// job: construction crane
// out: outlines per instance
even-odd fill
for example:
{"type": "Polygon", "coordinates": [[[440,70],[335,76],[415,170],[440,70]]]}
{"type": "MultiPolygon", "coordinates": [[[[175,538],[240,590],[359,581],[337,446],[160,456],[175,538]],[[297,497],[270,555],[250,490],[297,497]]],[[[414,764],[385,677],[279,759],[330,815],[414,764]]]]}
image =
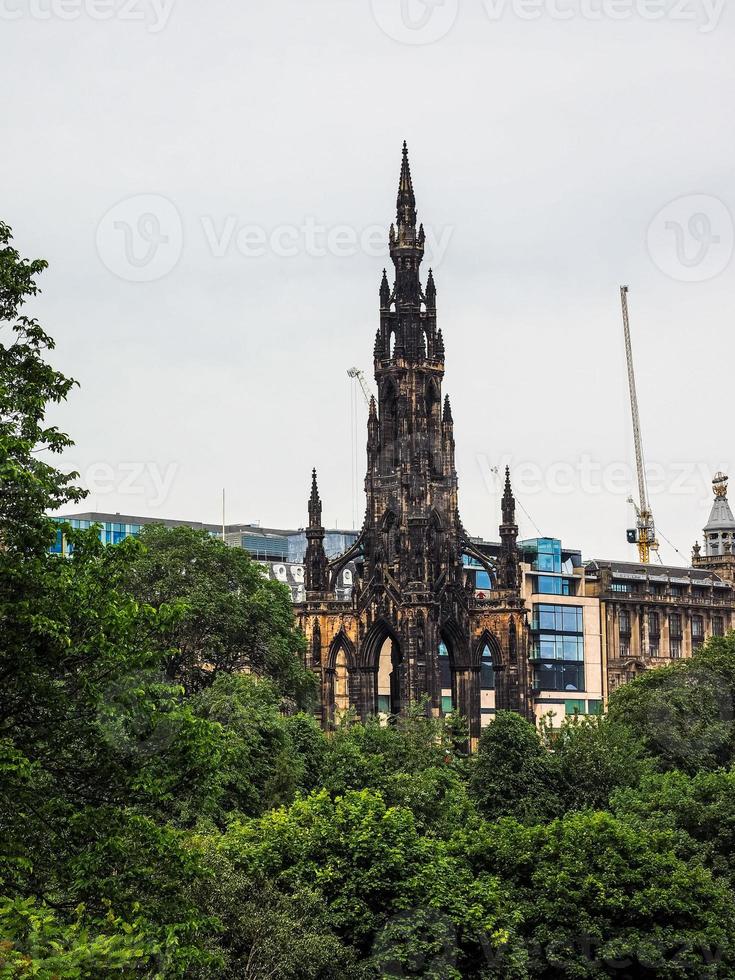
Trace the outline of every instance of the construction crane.
{"type": "Polygon", "coordinates": [[[347,370],[348,376],[352,379],[356,379],[359,381],[366,403],[369,408],[372,395],[365,376],[364,372],[360,369],[356,367],[352,367],[347,370]]]}
{"type": "Polygon", "coordinates": [[[637,519],[635,528],[627,530],[627,539],[629,543],[637,545],[640,563],[646,564],[650,563],[651,551],[658,552],[659,545],[656,536],[654,520],[648,498],[639,413],[631,342],[628,303],[628,286],[620,286],[625,344],[637,474],[639,503],[629,496],[629,501],[634,507],[637,519]]]}

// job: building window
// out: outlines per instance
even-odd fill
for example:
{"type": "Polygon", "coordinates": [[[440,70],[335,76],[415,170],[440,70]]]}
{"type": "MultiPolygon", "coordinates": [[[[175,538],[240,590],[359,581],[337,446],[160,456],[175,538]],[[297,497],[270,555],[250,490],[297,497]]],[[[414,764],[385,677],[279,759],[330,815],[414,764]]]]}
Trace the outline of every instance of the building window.
{"type": "Polygon", "coordinates": [[[621,609],[619,612],[619,632],[622,634],[630,634],[631,628],[630,612],[626,609],[621,609]]]}
{"type": "Polygon", "coordinates": [[[670,636],[673,638],[681,638],[682,634],[682,618],[680,613],[671,613],[669,617],[669,626],[670,636]]]}
{"type": "Polygon", "coordinates": [[[583,608],[578,606],[536,604],[533,608],[532,645],[531,658],[536,661],[535,685],[538,690],[553,691],[584,691],[584,657],[583,608]]]}
{"type": "Polygon", "coordinates": [[[492,660],[492,655],[489,647],[485,645],[483,652],[481,663],[480,686],[482,690],[493,690],[495,686],[495,679],[494,668],[492,660]]]}
{"type": "Polygon", "coordinates": [[[441,689],[447,689],[452,687],[452,673],[450,664],[450,660],[447,647],[442,641],[439,645],[439,664],[441,689]]]}
{"type": "Polygon", "coordinates": [[[565,702],[565,714],[569,716],[577,714],[580,715],[585,713],[585,701],[582,699],[567,699],[565,702]]]}
{"type": "Polygon", "coordinates": [[[544,576],[540,575],[537,579],[536,590],[537,594],[558,595],[568,596],[574,594],[573,582],[568,579],[550,576],[544,576]]]}
{"type": "Polygon", "coordinates": [[[713,616],[713,636],[724,636],[724,619],[720,616],[713,616]]]}
{"type": "Polygon", "coordinates": [[[670,657],[673,659],[677,659],[681,658],[682,648],[682,643],[681,638],[672,637],[670,640],[670,657]]]}
{"type": "Polygon", "coordinates": [[[535,686],[538,691],[584,691],[584,663],[572,663],[561,661],[542,661],[536,665],[535,676],[535,686]]]}
{"type": "Polygon", "coordinates": [[[536,604],[533,608],[533,629],[538,630],[573,633],[583,633],[583,609],[579,606],[556,605],[546,604],[536,604]]]}
{"type": "Polygon", "coordinates": [[[589,715],[603,715],[603,704],[602,700],[588,700],[588,706],[587,710],[589,715]]]}
{"type": "Polygon", "coordinates": [[[630,654],[630,640],[628,636],[621,636],[619,643],[619,656],[622,658],[628,657],[630,654]]]}
{"type": "Polygon", "coordinates": [[[631,586],[626,583],[611,583],[610,588],[610,592],[623,593],[631,593],[631,586]]]}
{"type": "Polygon", "coordinates": [[[704,624],[703,617],[698,615],[693,615],[691,621],[691,630],[693,643],[694,642],[700,645],[704,638],[704,624]]]}
{"type": "Polygon", "coordinates": [[[449,696],[442,696],[442,713],[446,715],[452,713],[453,709],[453,704],[451,695],[449,696]]]}
{"type": "Polygon", "coordinates": [[[658,637],[651,637],[649,640],[648,654],[650,658],[655,658],[659,656],[659,641],[658,637]]]}
{"type": "Polygon", "coordinates": [[[660,633],[660,620],[658,612],[648,612],[648,623],[649,635],[652,637],[657,637],[660,633]]]}

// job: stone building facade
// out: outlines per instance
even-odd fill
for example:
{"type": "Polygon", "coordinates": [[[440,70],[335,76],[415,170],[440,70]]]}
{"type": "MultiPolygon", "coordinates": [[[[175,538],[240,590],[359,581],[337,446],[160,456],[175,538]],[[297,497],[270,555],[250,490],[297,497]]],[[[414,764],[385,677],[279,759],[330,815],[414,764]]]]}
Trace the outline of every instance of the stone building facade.
{"type": "Polygon", "coordinates": [[[507,471],[502,504],[501,545],[496,559],[481,553],[465,530],[459,514],[453,418],[448,396],[442,398],[446,343],[437,322],[437,292],[431,269],[423,285],[420,272],[424,251],[424,228],[417,224],[416,205],[407,151],[404,143],[397,201],[397,219],[390,229],[390,253],[394,268],[392,286],[384,270],[379,292],[380,318],[374,345],[374,372],[379,396],[370,403],[367,431],[366,514],[357,542],[341,556],[329,562],[323,547],[322,507],[314,471],[311,490],[305,562],[305,600],[296,607],[296,615],[309,643],[308,662],[319,678],[321,720],[328,727],[343,710],[351,709],[362,719],[379,713],[400,714],[412,703],[425,702],[428,712],[438,716],[449,707],[442,698],[442,657],[448,658],[451,680],[451,707],[467,718],[473,743],[480,735],[483,668],[492,670],[496,706],[533,716],[528,659],[528,623],[520,586],[515,503],[507,471]],[[466,571],[467,558],[486,570],[493,586],[487,596],[479,598],[466,571]],[[335,583],[345,563],[355,563],[354,589],[349,600],[335,598],[335,583]]]}

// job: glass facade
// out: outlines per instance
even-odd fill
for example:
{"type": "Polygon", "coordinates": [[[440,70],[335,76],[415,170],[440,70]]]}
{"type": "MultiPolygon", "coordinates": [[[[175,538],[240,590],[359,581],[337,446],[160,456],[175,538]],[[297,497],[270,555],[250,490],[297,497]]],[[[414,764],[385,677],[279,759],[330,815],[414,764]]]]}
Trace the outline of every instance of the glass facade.
{"type": "MultiPolygon", "coordinates": [[[[329,559],[335,558],[348,550],[356,542],[359,531],[326,530],[324,540],[325,553],[329,559]]],[[[303,530],[284,537],[284,542],[288,544],[286,554],[283,560],[298,564],[303,563],[306,551],[306,535],[303,530]]]]}
{"type": "Polygon", "coordinates": [[[536,580],[534,586],[534,592],[537,594],[560,595],[567,596],[574,595],[574,584],[571,580],[548,575],[539,575],[536,580]]]}
{"type": "Polygon", "coordinates": [[[241,547],[249,552],[252,558],[259,560],[272,560],[285,562],[289,560],[289,539],[285,536],[280,536],[272,534],[259,534],[250,532],[241,535],[241,547]]]}
{"type": "Polygon", "coordinates": [[[562,556],[561,541],[557,539],[545,538],[538,538],[520,542],[519,547],[523,561],[529,563],[534,571],[545,572],[560,574],[562,570],[562,556]]]}
{"type": "Polygon", "coordinates": [[[533,608],[531,657],[535,664],[535,688],[541,691],[585,691],[583,607],[578,606],[546,604],[535,604],[533,608]]]}
{"type": "MultiPolygon", "coordinates": [[[[87,530],[95,524],[100,524],[99,537],[101,542],[106,545],[119,543],[126,538],[140,533],[143,525],[107,521],[103,522],[94,522],[89,520],[52,518],[58,524],[64,523],[70,525],[73,529],[87,530]]],[[[60,527],[55,540],[50,549],[51,553],[58,554],[64,554],[71,550],[71,546],[66,544],[60,527]]]]}

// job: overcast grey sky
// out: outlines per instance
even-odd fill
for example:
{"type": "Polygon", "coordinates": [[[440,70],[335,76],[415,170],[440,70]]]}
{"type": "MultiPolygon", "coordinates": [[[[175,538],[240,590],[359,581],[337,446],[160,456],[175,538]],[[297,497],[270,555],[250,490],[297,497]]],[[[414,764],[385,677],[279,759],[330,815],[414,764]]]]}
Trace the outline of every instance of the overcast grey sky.
{"type": "MultiPolygon", "coordinates": [[[[453,401],[462,516],[470,533],[496,537],[500,502],[490,468],[508,461],[516,477],[522,535],[555,535],[592,557],[635,557],[623,534],[634,519],[625,498],[635,485],[618,287],[629,283],[634,349],[654,511],[660,528],[687,556],[711,506],[708,474],[732,464],[733,279],[735,14],[715,0],[407,0],[208,0],[0,0],[0,59],[3,75],[2,211],[23,254],[48,258],[42,297],[32,308],[58,343],[54,361],[82,385],[53,417],[77,442],[69,457],[92,490],[89,509],[217,521],[222,487],[227,487],[227,519],[291,527],[305,524],[310,468],[318,467],[326,523],[352,524],[349,366],[371,372],[380,276],[388,250],[376,233],[393,219],[402,139],[408,140],[420,218],[431,232],[440,321],[448,350],[445,389],[453,401]]],[[[363,475],[365,433],[360,417],[359,468],[363,475]]],[[[663,545],[663,560],[679,560],[663,545]]]]}

